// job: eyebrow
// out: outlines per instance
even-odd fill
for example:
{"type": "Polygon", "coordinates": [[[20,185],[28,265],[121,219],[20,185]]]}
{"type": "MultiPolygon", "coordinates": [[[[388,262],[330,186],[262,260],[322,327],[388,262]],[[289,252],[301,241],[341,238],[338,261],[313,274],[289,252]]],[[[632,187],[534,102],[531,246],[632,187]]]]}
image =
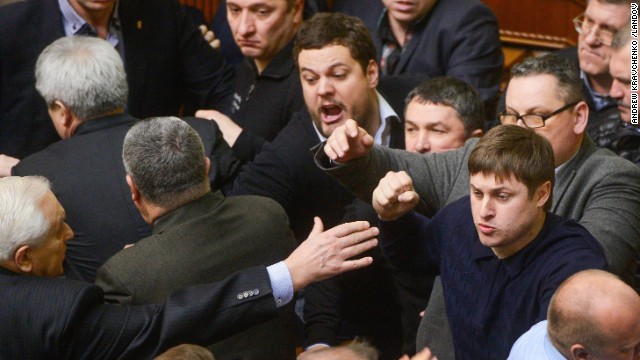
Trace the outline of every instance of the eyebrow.
{"type": "MultiPolygon", "coordinates": [[[[339,62],[340,63],[332,64],[328,69],[328,70],[332,70],[336,68],[337,67],[344,66],[348,68],[349,68],[349,65],[345,63],[339,62]]],[[[314,73],[318,73],[318,71],[311,69],[307,67],[301,67],[300,70],[300,72],[305,71],[309,71],[314,73]]]]}

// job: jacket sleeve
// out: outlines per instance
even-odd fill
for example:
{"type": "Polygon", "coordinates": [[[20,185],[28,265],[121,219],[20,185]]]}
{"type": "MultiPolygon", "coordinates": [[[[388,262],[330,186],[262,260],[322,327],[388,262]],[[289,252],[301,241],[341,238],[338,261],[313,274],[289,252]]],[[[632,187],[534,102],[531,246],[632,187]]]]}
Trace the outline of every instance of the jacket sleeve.
{"type": "Polygon", "coordinates": [[[78,315],[70,334],[68,359],[92,358],[145,359],[151,358],[173,346],[184,343],[198,344],[205,346],[251,326],[276,317],[278,313],[272,292],[268,274],[265,267],[254,267],[234,274],[220,282],[187,287],[172,293],[161,305],[127,306],[93,303],[78,315]]]}

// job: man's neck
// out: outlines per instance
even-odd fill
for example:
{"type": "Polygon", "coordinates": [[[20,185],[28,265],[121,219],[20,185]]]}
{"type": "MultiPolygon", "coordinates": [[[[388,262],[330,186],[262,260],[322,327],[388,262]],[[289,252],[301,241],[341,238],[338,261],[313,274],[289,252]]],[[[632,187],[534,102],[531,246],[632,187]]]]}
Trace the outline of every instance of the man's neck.
{"type": "Polygon", "coordinates": [[[381,124],[380,111],[380,106],[377,95],[376,91],[372,90],[373,94],[370,96],[371,102],[370,106],[371,112],[366,115],[367,122],[364,128],[371,136],[375,136],[381,124]]]}
{"type": "Polygon", "coordinates": [[[77,0],[69,0],[69,3],[76,12],[89,24],[95,29],[99,38],[106,39],[109,29],[109,24],[113,10],[115,6],[115,2],[106,8],[99,10],[91,10],[86,8],[79,4],[77,0]]]}

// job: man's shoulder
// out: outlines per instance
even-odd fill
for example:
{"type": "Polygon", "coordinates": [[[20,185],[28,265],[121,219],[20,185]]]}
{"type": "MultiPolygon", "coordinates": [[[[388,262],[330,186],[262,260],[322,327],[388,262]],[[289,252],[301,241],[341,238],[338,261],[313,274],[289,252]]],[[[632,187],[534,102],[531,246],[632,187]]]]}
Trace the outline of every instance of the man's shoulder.
{"type": "MultiPolygon", "coordinates": [[[[591,178],[599,181],[599,179],[606,180],[614,180],[618,176],[632,176],[636,178],[640,178],[640,168],[629,161],[619,156],[610,150],[596,147],[589,138],[584,140],[590,142],[589,146],[594,148],[583,157],[581,163],[574,166],[577,173],[576,178],[591,178]]],[[[636,183],[640,187],[640,182],[636,183]]],[[[628,184],[631,185],[637,185],[635,184],[628,184]]]]}

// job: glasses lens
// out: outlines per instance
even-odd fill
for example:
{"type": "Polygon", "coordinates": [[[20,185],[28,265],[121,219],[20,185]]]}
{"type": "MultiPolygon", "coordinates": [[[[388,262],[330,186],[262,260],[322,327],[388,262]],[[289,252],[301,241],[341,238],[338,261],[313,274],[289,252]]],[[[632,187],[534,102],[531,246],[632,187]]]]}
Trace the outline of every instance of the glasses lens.
{"type": "Polygon", "coordinates": [[[509,125],[516,124],[517,120],[517,119],[516,115],[512,114],[501,114],[499,117],[500,123],[504,125],[509,125]]]}
{"type": "Polygon", "coordinates": [[[529,128],[538,128],[544,126],[544,120],[542,116],[538,115],[523,115],[522,118],[525,125],[529,128]]]}

